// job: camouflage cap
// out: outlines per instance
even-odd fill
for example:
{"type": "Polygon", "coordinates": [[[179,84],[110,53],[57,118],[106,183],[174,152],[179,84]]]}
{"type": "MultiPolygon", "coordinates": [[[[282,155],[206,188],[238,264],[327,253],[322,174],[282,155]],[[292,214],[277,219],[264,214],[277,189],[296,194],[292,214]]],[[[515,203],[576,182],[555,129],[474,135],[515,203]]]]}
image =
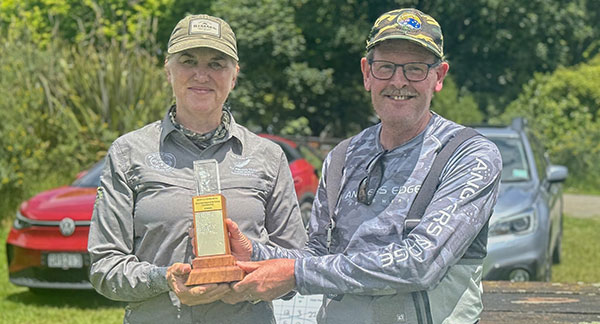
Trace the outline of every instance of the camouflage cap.
{"type": "Polygon", "coordinates": [[[167,54],[173,54],[188,49],[202,47],[212,48],[228,55],[238,61],[236,39],[235,35],[230,26],[223,20],[219,18],[207,15],[190,15],[179,21],[172,32],[168,44],[167,54]]]}
{"type": "Polygon", "coordinates": [[[399,9],[390,11],[380,16],[376,21],[372,27],[366,47],[367,51],[382,41],[392,39],[405,39],[416,43],[425,47],[440,58],[444,58],[443,45],[443,37],[440,25],[435,19],[427,15],[416,9],[409,8],[407,9],[399,9]]]}

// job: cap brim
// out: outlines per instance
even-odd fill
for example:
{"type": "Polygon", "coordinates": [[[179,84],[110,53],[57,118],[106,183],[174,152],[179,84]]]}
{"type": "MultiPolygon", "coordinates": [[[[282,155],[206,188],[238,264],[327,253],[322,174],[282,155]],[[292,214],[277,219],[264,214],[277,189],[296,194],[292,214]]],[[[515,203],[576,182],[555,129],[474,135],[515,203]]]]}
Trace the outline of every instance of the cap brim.
{"type": "Polygon", "coordinates": [[[227,45],[223,43],[223,44],[214,40],[206,39],[191,39],[187,40],[184,40],[170,46],[167,51],[168,54],[174,54],[188,49],[197,48],[209,48],[214,49],[223,53],[231,57],[236,61],[239,61],[237,54],[227,45]]]}
{"type": "Polygon", "coordinates": [[[438,51],[433,47],[426,42],[415,38],[408,35],[390,35],[381,38],[372,43],[367,45],[367,51],[372,48],[376,45],[386,40],[398,39],[410,41],[416,44],[420,45],[424,47],[431,52],[437,57],[439,58],[443,58],[443,54],[438,51]]]}

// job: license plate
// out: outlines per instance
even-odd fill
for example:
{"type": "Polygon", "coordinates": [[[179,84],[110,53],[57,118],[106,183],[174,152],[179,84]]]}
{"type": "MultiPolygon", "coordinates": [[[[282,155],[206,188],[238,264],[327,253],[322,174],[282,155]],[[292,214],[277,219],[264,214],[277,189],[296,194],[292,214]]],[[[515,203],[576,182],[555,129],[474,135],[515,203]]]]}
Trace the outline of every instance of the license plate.
{"type": "Polygon", "coordinates": [[[81,254],[71,253],[49,253],[47,256],[47,266],[51,268],[60,268],[64,269],[71,268],[83,268],[83,258],[81,254]]]}

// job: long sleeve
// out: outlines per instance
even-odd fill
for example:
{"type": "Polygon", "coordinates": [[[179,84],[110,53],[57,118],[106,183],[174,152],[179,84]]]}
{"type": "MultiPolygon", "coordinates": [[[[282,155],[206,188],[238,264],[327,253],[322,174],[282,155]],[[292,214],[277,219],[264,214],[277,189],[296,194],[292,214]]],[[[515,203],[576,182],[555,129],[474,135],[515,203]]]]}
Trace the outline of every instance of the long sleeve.
{"type": "Polygon", "coordinates": [[[297,260],[295,271],[298,291],[303,294],[330,293],[349,293],[368,294],[391,289],[399,293],[428,289],[436,286],[451,266],[457,263],[489,219],[497,196],[501,165],[500,155],[496,147],[489,141],[482,139],[476,139],[464,144],[448,163],[442,175],[441,183],[434,196],[421,221],[406,239],[402,239],[403,223],[406,216],[399,213],[399,209],[395,208],[398,202],[391,203],[383,212],[359,225],[353,234],[345,253],[304,257],[297,260]]]}
{"type": "Polygon", "coordinates": [[[168,287],[165,276],[166,268],[153,265],[147,262],[141,262],[134,254],[134,226],[133,217],[135,196],[123,170],[127,165],[127,153],[122,151],[116,142],[110,148],[98,191],[93,213],[88,242],[88,249],[91,258],[90,281],[98,292],[111,299],[123,301],[140,301],[168,291],[168,287]]]}

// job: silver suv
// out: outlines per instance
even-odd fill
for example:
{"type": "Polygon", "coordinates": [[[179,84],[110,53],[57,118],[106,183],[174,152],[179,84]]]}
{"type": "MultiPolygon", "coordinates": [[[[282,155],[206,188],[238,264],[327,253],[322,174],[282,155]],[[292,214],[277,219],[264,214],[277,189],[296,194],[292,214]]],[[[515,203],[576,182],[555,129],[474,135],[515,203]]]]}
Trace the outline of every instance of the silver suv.
{"type": "Polygon", "coordinates": [[[484,261],[484,280],[539,281],[551,281],[551,264],[560,262],[563,225],[563,212],[562,183],[567,177],[567,167],[551,164],[542,145],[530,132],[524,119],[516,117],[509,126],[501,127],[488,126],[475,128],[497,145],[502,155],[503,165],[499,197],[489,224],[488,241],[488,255],[484,261]]]}

